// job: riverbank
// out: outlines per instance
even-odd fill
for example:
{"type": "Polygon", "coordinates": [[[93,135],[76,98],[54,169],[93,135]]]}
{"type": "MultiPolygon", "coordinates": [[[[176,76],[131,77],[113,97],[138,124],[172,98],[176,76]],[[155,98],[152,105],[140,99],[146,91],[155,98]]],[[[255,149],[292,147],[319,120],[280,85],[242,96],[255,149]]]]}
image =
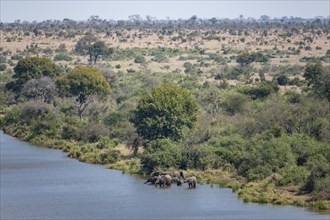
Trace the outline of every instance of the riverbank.
{"type": "MultiPolygon", "coordinates": [[[[312,201],[312,195],[306,194],[298,194],[299,186],[283,187],[278,187],[275,183],[278,175],[274,174],[260,181],[251,182],[233,172],[218,169],[214,170],[209,169],[205,170],[189,170],[184,171],[186,176],[193,175],[197,177],[199,184],[209,184],[213,187],[214,186],[225,188],[230,188],[238,194],[239,198],[245,202],[262,203],[269,203],[277,205],[290,205],[302,207],[307,207],[314,211],[330,213],[330,201],[312,201]]],[[[141,172],[141,162],[139,156],[134,158],[132,151],[126,146],[116,143],[105,143],[101,140],[96,143],[84,143],[73,141],[48,139],[44,136],[40,136],[32,138],[23,135],[19,135],[13,130],[6,130],[9,134],[23,140],[39,146],[62,150],[67,153],[68,157],[78,159],[79,161],[94,164],[102,164],[107,168],[120,170],[124,173],[147,175],[149,174],[141,172]],[[104,146],[109,145],[110,147],[104,146]]],[[[141,149],[140,154],[144,151],[141,149]]]]}

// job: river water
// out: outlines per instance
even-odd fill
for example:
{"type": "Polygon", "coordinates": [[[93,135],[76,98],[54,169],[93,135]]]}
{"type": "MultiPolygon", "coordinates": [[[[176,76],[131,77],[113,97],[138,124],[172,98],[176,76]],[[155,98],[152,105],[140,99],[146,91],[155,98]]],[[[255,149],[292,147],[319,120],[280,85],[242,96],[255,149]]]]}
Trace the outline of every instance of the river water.
{"type": "Polygon", "coordinates": [[[5,134],[1,133],[1,204],[0,215],[1,219],[326,219],[330,220],[330,216],[308,211],[307,209],[288,206],[279,206],[245,203],[238,199],[236,194],[229,189],[224,189],[207,185],[199,185],[193,190],[188,190],[186,185],[180,187],[175,186],[165,189],[160,189],[150,185],[143,184],[144,180],[137,176],[125,174],[119,171],[107,169],[101,166],[82,163],[76,160],[67,158],[64,152],[35,146],[18,140],[5,134]]]}

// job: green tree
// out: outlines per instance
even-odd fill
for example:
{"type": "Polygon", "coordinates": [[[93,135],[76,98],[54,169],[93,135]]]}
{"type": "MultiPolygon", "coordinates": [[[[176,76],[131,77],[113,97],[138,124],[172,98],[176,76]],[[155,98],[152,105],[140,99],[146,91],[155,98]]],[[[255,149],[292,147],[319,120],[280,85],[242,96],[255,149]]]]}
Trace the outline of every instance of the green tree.
{"type": "Polygon", "coordinates": [[[308,83],[308,86],[315,87],[321,86],[320,85],[322,76],[324,73],[324,68],[321,63],[312,64],[310,63],[305,66],[304,76],[308,83]]]}
{"type": "Polygon", "coordinates": [[[98,41],[98,38],[95,36],[91,34],[89,34],[84,36],[78,40],[75,46],[75,52],[76,52],[81,55],[87,55],[89,53],[89,49],[94,43],[98,41]]]}
{"type": "Polygon", "coordinates": [[[87,66],[78,65],[67,74],[57,79],[57,83],[58,87],[62,96],[72,97],[76,97],[76,105],[81,120],[83,120],[83,113],[87,106],[94,100],[98,97],[100,97],[108,94],[112,91],[109,84],[98,69],[86,67],[87,66]]]}
{"type": "Polygon", "coordinates": [[[15,73],[13,76],[14,81],[10,82],[6,84],[6,88],[15,92],[20,92],[26,82],[32,79],[40,79],[41,77],[45,77],[54,78],[60,74],[62,69],[55,64],[49,59],[44,57],[28,57],[19,61],[17,65],[16,65],[14,69],[15,73]]]}
{"type": "Polygon", "coordinates": [[[180,139],[183,135],[183,131],[184,127],[193,128],[195,123],[197,120],[197,115],[198,109],[196,101],[193,99],[188,90],[182,88],[174,84],[165,84],[155,89],[148,95],[141,98],[131,120],[137,130],[138,135],[147,140],[151,140],[163,138],[168,138],[174,140],[180,139]]]}
{"type": "Polygon", "coordinates": [[[107,55],[112,53],[112,49],[109,49],[106,45],[104,41],[97,41],[88,48],[89,57],[90,64],[93,60],[95,65],[97,61],[97,60],[100,55],[107,55]]]}
{"type": "Polygon", "coordinates": [[[330,100],[330,75],[329,68],[324,68],[322,64],[321,63],[318,63],[314,64],[307,64],[305,67],[304,76],[307,81],[307,85],[311,88],[312,92],[318,96],[323,98],[327,98],[329,102],[330,100]]]}

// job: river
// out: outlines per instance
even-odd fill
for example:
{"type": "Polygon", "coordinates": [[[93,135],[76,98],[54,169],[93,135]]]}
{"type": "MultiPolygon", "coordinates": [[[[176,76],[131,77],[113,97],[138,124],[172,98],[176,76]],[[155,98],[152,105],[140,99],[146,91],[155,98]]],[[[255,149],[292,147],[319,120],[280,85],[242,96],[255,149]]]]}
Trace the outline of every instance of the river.
{"type": "Polygon", "coordinates": [[[330,216],[308,211],[307,209],[289,206],[280,206],[245,203],[238,199],[236,193],[232,193],[230,189],[226,189],[199,184],[195,190],[188,190],[186,185],[180,187],[174,186],[164,189],[160,189],[150,185],[143,184],[144,180],[137,176],[125,174],[116,170],[106,169],[102,166],[83,163],[73,159],[67,158],[64,152],[35,146],[7,135],[1,132],[1,204],[0,215],[1,219],[326,219],[330,220],[330,216]]]}

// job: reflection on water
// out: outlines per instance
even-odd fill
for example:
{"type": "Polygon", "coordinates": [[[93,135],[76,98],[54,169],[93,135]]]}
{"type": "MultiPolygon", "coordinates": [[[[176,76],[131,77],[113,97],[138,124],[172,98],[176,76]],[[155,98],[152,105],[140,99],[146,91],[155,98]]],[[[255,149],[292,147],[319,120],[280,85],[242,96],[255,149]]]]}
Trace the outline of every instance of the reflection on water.
{"type": "Polygon", "coordinates": [[[62,152],[34,146],[1,133],[1,219],[16,219],[20,218],[29,219],[71,219],[149,219],[260,219],[329,219],[330,215],[323,215],[309,211],[305,209],[287,206],[285,207],[244,203],[238,199],[236,194],[227,189],[212,188],[208,185],[200,185],[194,190],[188,190],[186,185],[180,187],[175,186],[165,189],[160,189],[150,185],[143,184],[144,180],[136,176],[123,174],[119,171],[106,169],[101,166],[87,164],[68,158],[62,152]]]}

